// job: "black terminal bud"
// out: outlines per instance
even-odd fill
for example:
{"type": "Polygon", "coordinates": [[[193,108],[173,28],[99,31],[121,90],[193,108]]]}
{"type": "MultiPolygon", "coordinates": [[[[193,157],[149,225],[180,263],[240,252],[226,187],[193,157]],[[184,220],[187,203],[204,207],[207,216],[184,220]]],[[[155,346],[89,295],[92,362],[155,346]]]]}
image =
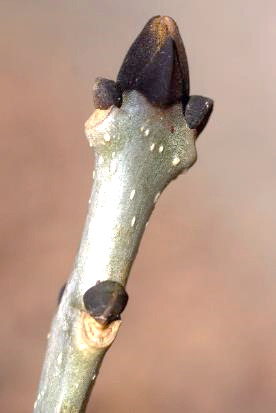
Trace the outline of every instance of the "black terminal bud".
{"type": "Polygon", "coordinates": [[[108,108],[113,105],[120,107],[122,103],[122,93],[119,86],[115,82],[111,80],[98,77],[95,82],[93,88],[93,96],[94,104],[96,109],[101,109],[103,110],[108,108]]]}
{"type": "Polygon", "coordinates": [[[120,315],[123,311],[127,303],[128,299],[128,295],[125,290],[123,286],[119,283],[115,281],[106,280],[98,283],[85,292],[83,299],[84,305],[86,309],[92,317],[102,325],[106,325],[116,320],[120,319],[120,315]]]}
{"type": "Polygon", "coordinates": [[[213,109],[213,100],[209,98],[195,95],[190,97],[187,104],[185,108],[185,117],[188,127],[192,129],[196,129],[199,134],[204,128],[208,121],[213,109]]]}
{"type": "Polygon", "coordinates": [[[136,90],[143,94],[151,103],[160,107],[166,107],[182,101],[185,104],[189,96],[189,75],[187,59],[183,43],[176,24],[174,20],[167,16],[155,16],[147,23],[142,31],[131,46],[124,60],[119,72],[117,79],[122,91],[129,90],[136,90]]]}

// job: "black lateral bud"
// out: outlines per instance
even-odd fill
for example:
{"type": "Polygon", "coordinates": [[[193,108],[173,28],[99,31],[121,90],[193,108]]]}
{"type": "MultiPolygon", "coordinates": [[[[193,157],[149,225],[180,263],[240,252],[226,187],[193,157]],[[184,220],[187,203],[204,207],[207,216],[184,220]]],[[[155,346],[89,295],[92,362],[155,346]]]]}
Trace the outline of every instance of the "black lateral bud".
{"type": "Polygon", "coordinates": [[[192,129],[196,129],[198,134],[203,130],[206,125],[211,114],[213,109],[213,100],[209,98],[195,95],[190,97],[185,108],[185,117],[188,127],[192,129]]]}
{"type": "Polygon", "coordinates": [[[98,322],[103,325],[107,325],[113,321],[120,319],[120,315],[123,311],[127,303],[128,299],[128,295],[122,285],[116,281],[106,280],[98,283],[86,291],[83,297],[84,306],[90,315],[98,322]]]}
{"type": "Polygon", "coordinates": [[[120,87],[115,82],[111,80],[98,77],[95,81],[93,88],[93,98],[94,104],[96,109],[101,109],[103,110],[108,108],[113,105],[120,107],[122,103],[122,93],[120,87]]]}

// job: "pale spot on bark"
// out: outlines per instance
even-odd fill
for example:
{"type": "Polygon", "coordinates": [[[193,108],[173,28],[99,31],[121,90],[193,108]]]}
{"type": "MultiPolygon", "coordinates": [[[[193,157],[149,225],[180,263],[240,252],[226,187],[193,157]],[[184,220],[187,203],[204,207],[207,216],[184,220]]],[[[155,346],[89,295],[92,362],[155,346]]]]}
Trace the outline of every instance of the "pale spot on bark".
{"type": "Polygon", "coordinates": [[[180,161],[179,157],[175,157],[172,162],[173,166],[175,166],[179,164],[180,162],[180,161]]]}
{"type": "Polygon", "coordinates": [[[135,195],[135,191],[136,193],[135,189],[133,189],[130,194],[130,200],[134,200],[133,199],[135,195]]]}

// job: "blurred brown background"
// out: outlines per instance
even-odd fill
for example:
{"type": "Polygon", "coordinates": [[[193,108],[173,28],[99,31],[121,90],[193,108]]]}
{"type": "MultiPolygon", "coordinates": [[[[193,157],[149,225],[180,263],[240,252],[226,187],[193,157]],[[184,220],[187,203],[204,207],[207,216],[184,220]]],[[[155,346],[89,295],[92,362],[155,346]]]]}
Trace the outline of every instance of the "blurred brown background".
{"type": "Polygon", "coordinates": [[[178,178],[162,195],[145,235],[128,284],[130,299],[119,336],[105,360],[88,410],[95,413],[181,412],[194,413],[274,413],[276,401],[276,263],[275,250],[276,168],[275,85],[276,1],[231,0],[169,0],[110,1],[80,0],[1,0],[1,141],[1,271],[0,412],[26,413],[31,411],[39,378],[50,321],[55,310],[58,291],[70,272],[81,234],[89,196],[93,158],[83,134],[83,124],[93,110],[91,92],[93,81],[97,75],[114,79],[126,51],[147,20],[155,14],[169,14],[177,20],[189,58],[192,93],[210,96],[215,100],[215,110],[208,126],[198,141],[198,161],[189,174],[178,178]]]}

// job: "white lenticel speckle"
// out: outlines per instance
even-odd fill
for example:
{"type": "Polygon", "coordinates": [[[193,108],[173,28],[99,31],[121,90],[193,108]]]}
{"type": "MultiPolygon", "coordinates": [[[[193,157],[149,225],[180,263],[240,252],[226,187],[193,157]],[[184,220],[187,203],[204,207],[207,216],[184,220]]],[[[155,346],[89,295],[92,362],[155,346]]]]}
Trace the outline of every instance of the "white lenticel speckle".
{"type": "Polygon", "coordinates": [[[144,133],[146,137],[147,136],[148,136],[150,132],[149,128],[148,130],[147,128],[144,133]]]}
{"type": "Polygon", "coordinates": [[[173,165],[175,166],[179,164],[180,162],[180,161],[179,157],[175,157],[172,162],[173,165]]]}
{"type": "Polygon", "coordinates": [[[158,151],[159,149],[159,153],[162,153],[164,148],[164,146],[162,145],[160,145],[158,151]]]}
{"type": "Polygon", "coordinates": [[[57,361],[58,365],[60,365],[62,361],[62,354],[61,352],[58,356],[57,361]]]}
{"type": "Polygon", "coordinates": [[[135,215],[132,219],[131,223],[131,227],[133,227],[135,223],[136,219],[135,215]]]}
{"type": "Polygon", "coordinates": [[[107,133],[105,133],[104,136],[104,140],[107,142],[109,142],[111,138],[109,134],[107,133]]]}
{"type": "Polygon", "coordinates": [[[135,191],[136,193],[135,189],[133,189],[130,194],[130,200],[134,200],[133,199],[135,195],[135,191]]]}
{"type": "Polygon", "coordinates": [[[160,195],[160,192],[159,192],[155,195],[154,202],[155,203],[156,203],[160,195]]]}
{"type": "Polygon", "coordinates": [[[150,150],[153,151],[155,147],[155,143],[152,143],[150,147],[150,150]]]}

